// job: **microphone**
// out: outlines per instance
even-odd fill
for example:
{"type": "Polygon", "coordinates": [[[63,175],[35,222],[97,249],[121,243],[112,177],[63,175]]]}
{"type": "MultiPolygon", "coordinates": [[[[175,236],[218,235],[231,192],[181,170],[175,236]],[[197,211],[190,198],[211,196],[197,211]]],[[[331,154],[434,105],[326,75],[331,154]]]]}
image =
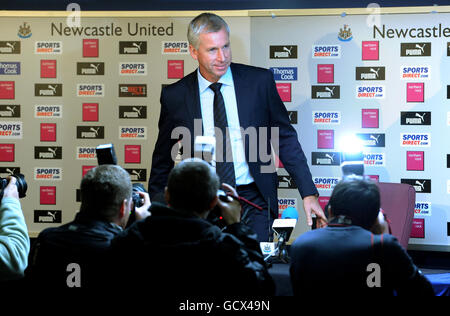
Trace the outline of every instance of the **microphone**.
{"type": "Polygon", "coordinates": [[[194,156],[203,160],[211,164],[213,159],[216,143],[215,137],[211,136],[197,136],[195,137],[194,146],[194,156]]]}
{"type": "Polygon", "coordinates": [[[294,219],[298,220],[298,213],[296,209],[292,207],[287,207],[283,212],[281,218],[284,219],[294,219]]]}
{"type": "Polygon", "coordinates": [[[296,225],[297,219],[293,218],[287,218],[283,219],[275,219],[272,228],[278,235],[278,239],[277,248],[282,248],[289,239],[296,225]]]}
{"type": "Polygon", "coordinates": [[[289,240],[291,234],[294,229],[299,216],[297,211],[294,207],[289,207],[284,210],[280,219],[275,220],[272,228],[279,236],[278,246],[282,245],[289,240]]]}
{"type": "Polygon", "coordinates": [[[283,211],[282,218],[280,219],[275,219],[272,226],[273,231],[278,234],[278,242],[275,244],[274,242],[270,243],[260,243],[261,250],[266,257],[263,260],[268,261],[272,257],[271,261],[278,260],[284,263],[289,263],[289,258],[286,249],[285,250],[286,243],[289,239],[294,228],[295,228],[298,217],[298,211],[294,208],[290,207],[283,211]],[[275,256],[278,258],[273,258],[275,256]]]}

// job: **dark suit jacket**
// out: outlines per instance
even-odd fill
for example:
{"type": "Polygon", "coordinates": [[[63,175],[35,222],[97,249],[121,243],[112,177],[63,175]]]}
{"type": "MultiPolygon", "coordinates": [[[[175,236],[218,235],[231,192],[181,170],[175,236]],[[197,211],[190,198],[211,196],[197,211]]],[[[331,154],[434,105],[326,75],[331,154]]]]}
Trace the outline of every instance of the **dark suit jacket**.
{"type": "Polygon", "coordinates": [[[375,235],[359,226],[329,226],[325,228],[312,230],[300,235],[291,246],[290,251],[291,262],[290,274],[294,295],[303,297],[325,293],[331,297],[345,296],[348,301],[360,296],[392,296],[395,290],[398,295],[413,296],[421,297],[434,295],[432,287],[428,280],[422,275],[409,256],[394,236],[386,234],[382,235],[375,235]],[[378,279],[380,287],[372,287],[372,283],[378,279]],[[379,264],[379,269],[369,265],[374,263],[379,264]]]}
{"type": "MultiPolygon", "coordinates": [[[[306,158],[298,141],[297,133],[290,123],[286,109],[278,94],[272,72],[266,69],[232,63],[231,68],[234,82],[240,126],[245,130],[250,127],[254,127],[258,132],[257,159],[251,159],[255,153],[250,153],[248,137],[244,138],[245,153],[250,172],[258,188],[269,204],[274,214],[278,214],[277,186],[278,180],[274,166],[271,172],[261,172],[261,166],[274,165],[274,161],[263,162],[259,153],[267,154],[271,152],[270,140],[271,136],[271,127],[279,127],[279,152],[277,153],[285,168],[292,177],[297,186],[302,197],[316,194],[317,190],[312,180],[306,158]],[[264,134],[259,132],[259,128],[266,128],[268,136],[261,147],[259,138],[264,134]]],[[[183,155],[193,157],[195,133],[202,134],[202,128],[194,130],[194,119],[201,119],[201,111],[197,73],[197,69],[179,81],[164,88],[161,94],[161,110],[159,122],[159,134],[153,154],[151,172],[148,189],[151,197],[158,193],[163,191],[167,183],[168,175],[174,164],[171,154],[176,153],[177,149],[176,143],[178,139],[178,135],[173,139],[171,135],[173,130],[177,127],[183,127],[190,132],[190,141],[183,140],[183,155]]]]}

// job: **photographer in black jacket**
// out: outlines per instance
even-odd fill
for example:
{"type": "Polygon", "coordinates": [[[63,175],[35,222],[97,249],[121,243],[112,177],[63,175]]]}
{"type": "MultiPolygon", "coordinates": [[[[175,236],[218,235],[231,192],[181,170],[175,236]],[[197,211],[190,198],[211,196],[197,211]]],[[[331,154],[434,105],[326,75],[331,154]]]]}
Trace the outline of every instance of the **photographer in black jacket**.
{"type": "MultiPolygon", "coordinates": [[[[154,202],[150,209],[152,216],[135,223],[111,243],[114,256],[112,260],[122,267],[145,267],[145,269],[129,269],[127,278],[118,279],[119,284],[128,288],[138,287],[157,296],[168,295],[172,297],[205,295],[210,296],[237,295],[270,295],[274,293],[274,284],[267,270],[254,231],[240,223],[241,208],[240,202],[230,197],[225,202],[218,198],[219,179],[214,170],[205,162],[198,159],[188,159],[177,165],[170,173],[165,195],[168,206],[154,202]],[[227,226],[222,230],[206,220],[208,214],[214,207],[218,207],[227,226]]],[[[224,190],[236,196],[236,191],[230,186],[223,184],[224,190]]]]}
{"type": "MultiPolygon", "coordinates": [[[[77,264],[80,270],[80,280],[72,280],[74,284],[82,288],[91,287],[105,287],[103,277],[108,278],[107,274],[109,262],[105,259],[111,240],[125,228],[132,208],[132,186],[129,174],[122,167],[115,165],[101,165],[88,171],[82,180],[80,185],[81,197],[81,203],[80,210],[73,221],[59,227],[47,228],[40,233],[30,256],[30,263],[26,273],[26,278],[33,286],[53,288],[65,288],[72,286],[66,282],[72,269],[68,269],[69,264],[77,264]]],[[[136,210],[136,219],[142,219],[150,215],[148,211],[150,201],[148,193],[139,192],[140,197],[144,200],[144,205],[136,210]]]]}
{"type": "Polygon", "coordinates": [[[361,296],[391,296],[395,294],[414,297],[434,296],[433,289],[429,281],[425,278],[395,237],[386,233],[386,224],[380,209],[380,195],[378,187],[373,181],[356,176],[352,176],[340,181],[335,187],[328,203],[329,220],[328,227],[307,232],[297,238],[291,247],[291,262],[290,273],[294,295],[304,297],[318,292],[331,293],[335,296],[343,296],[350,298],[361,296]]]}

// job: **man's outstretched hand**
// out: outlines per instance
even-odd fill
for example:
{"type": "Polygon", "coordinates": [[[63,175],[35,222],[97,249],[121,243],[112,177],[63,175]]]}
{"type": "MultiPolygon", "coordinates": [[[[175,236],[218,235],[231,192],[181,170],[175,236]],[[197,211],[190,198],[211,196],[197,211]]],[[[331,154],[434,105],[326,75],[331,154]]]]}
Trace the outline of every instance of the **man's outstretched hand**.
{"type": "Polygon", "coordinates": [[[313,223],[312,218],[312,214],[316,214],[316,224],[317,228],[322,228],[327,226],[327,219],[318,201],[318,197],[314,195],[310,195],[303,198],[303,204],[307,222],[308,226],[312,226],[313,223]]]}

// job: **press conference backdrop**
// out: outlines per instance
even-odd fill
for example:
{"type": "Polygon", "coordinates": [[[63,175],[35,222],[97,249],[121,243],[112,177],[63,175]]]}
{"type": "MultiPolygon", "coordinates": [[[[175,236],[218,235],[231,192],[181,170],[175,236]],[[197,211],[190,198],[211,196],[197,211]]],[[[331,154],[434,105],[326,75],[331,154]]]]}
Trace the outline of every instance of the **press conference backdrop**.
{"type": "MultiPolygon", "coordinates": [[[[417,249],[449,250],[450,182],[449,134],[450,124],[450,79],[446,75],[450,66],[450,13],[395,13],[372,16],[361,10],[354,14],[332,14],[316,11],[306,15],[299,11],[262,12],[258,11],[220,12],[230,25],[234,61],[269,68],[273,71],[279,93],[289,112],[291,123],[296,128],[324,206],[341,175],[339,141],[346,134],[355,133],[364,141],[366,171],[375,181],[411,183],[416,189],[416,208],[410,246],[417,249]]],[[[80,27],[70,26],[63,14],[52,16],[0,16],[0,174],[24,173],[29,184],[28,196],[21,201],[30,233],[33,237],[45,227],[57,226],[73,219],[79,208],[79,184],[84,173],[96,165],[95,146],[105,143],[114,143],[120,165],[129,171],[133,181],[147,183],[150,171],[151,155],[156,141],[161,86],[174,82],[195,69],[196,65],[188,53],[186,38],[187,23],[199,12],[187,12],[173,16],[149,13],[120,15],[108,13],[92,17],[82,15],[80,27]]],[[[280,165],[279,172],[279,214],[287,207],[298,207],[300,215],[299,223],[293,238],[306,231],[302,203],[294,182],[280,165]]]]}

